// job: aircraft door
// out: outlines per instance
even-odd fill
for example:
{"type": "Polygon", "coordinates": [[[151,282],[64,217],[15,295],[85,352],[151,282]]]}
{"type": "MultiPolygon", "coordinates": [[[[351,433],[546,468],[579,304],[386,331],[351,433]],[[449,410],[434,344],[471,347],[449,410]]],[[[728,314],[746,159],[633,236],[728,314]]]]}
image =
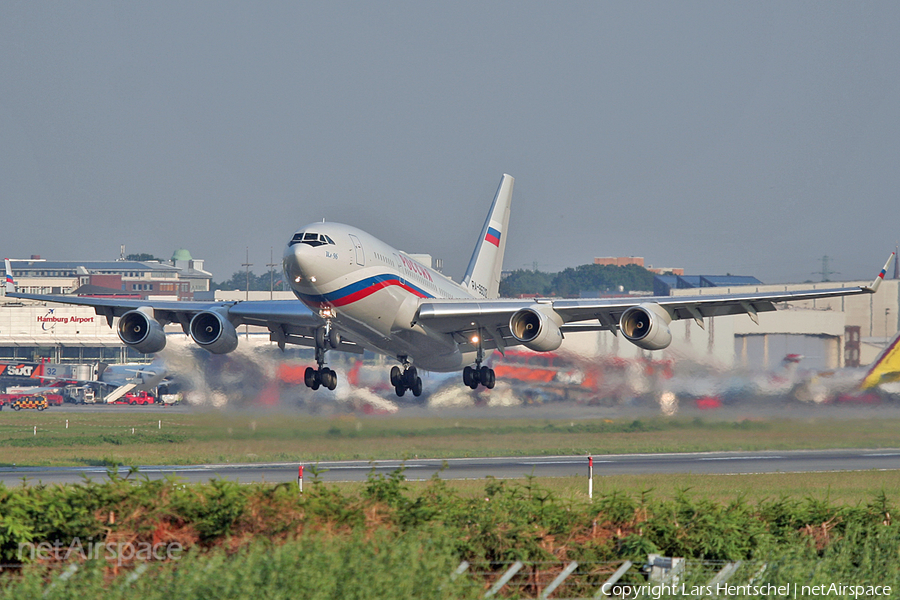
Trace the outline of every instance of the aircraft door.
{"type": "Polygon", "coordinates": [[[365,266],[365,257],[363,248],[359,239],[357,236],[350,234],[349,236],[352,242],[354,247],[356,264],[360,266],[365,266]]]}

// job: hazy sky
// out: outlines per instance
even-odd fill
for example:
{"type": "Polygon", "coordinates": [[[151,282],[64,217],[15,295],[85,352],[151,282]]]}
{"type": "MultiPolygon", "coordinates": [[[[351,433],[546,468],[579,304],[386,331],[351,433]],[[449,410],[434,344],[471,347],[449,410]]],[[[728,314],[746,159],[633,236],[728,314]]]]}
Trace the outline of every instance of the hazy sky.
{"type": "Polygon", "coordinates": [[[747,274],[769,282],[814,280],[826,254],[837,279],[872,278],[900,237],[900,41],[900,2],[336,2],[4,2],[0,3],[0,200],[3,211],[0,249],[5,256],[97,260],[117,258],[120,247],[167,258],[184,246],[222,281],[241,268],[248,245],[256,273],[265,271],[272,247],[277,261],[293,230],[323,218],[359,226],[401,249],[443,257],[447,275],[461,277],[502,172],[516,176],[505,267],[555,270],[591,261],[594,256],[642,256],[654,266],[682,266],[690,274],[747,274]]]}

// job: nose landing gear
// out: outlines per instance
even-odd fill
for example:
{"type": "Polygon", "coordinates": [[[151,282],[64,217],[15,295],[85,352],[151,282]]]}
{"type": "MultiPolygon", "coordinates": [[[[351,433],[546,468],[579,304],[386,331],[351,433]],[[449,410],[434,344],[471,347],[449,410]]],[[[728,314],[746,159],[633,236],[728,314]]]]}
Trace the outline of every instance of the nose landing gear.
{"type": "Polygon", "coordinates": [[[325,326],[318,329],[315,336],[316,342],[315,357],[318,368],[307,367],[304,374],[304,382],[306,386],[314,390],[324,387],[330,390],[335,390],[337,383],[337,375],[335,371],[325,366],[325,356],[329,347],[336,348],[340,343],[340,335],[331,325],[328,319],[325,326]]]}
{"type": "Polygon", "coordinates": [[[333,391],[337,384],[337,375],[335,371],[323,365],[316,369],[312,367],[307,367],[304,376],[304,384],[308,387],[316,391],[321,386],[333,391]]]}
{"type": "Polygon", "coordinates": [[[390,380],[398,397],[402,397],[408,389],[411,391],[415,397],[419,397],[422,393],[423,387],[421,378],[417,374],[416,368],[410,364],[406,357],[399,357],[403,363],[403,368],[396,366],[392,367],[390,373],[390,380]]]}

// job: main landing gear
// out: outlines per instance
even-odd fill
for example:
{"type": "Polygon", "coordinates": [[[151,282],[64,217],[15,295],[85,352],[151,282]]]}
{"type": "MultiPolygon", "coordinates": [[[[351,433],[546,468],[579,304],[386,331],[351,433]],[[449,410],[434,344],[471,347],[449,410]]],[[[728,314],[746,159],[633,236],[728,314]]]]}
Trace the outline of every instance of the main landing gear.
{"type": "Polygon", "coordinates": [[[400,357],[403,363],[403,367],[395,366],[391,368],[390,375],[390,381],[393,386],[398,397],[402,397],[408,389],[411,391],[415,397],[419,397],[422,393],[423,387],[422,380],[417,374],[416,368],[409,363],[406,357],[400,357]]]}
{"type": "Polygon", "coordinates": [[[484,358],[484,354],[481,331],[472,339],[476,346],[476,362],[474,367],[466,366],[463,370],[463,380],[464,384],[474,390],[481,384],[488,389],[493,389],[495,385],[495,374],[493,369],[482,365],[484,358]]]}
{"type": "Polygon", "coordinates": [[[316,332],[316,343],[315,356],[318,368],[308,367],[304,374],[304,382],[306,386],[314,390],[324,387],[330,390],[335,390],[337,383],[337,375],[335,371],[325,366],[325,354],[329,348],[337,348],[340,344],[340,334],[332,327],[329,319],[324,327],[320,327],[316,332]]]}
{"type": "Polygon", "coordinates": [[[464,384],[474,390],[481,384],[488,389],[493,389],[495,385],[495,375],[494,370],[486,366],[479,367],[477,363],[475,367],[467,366],[463,369],[463,380],[464,384]]]}

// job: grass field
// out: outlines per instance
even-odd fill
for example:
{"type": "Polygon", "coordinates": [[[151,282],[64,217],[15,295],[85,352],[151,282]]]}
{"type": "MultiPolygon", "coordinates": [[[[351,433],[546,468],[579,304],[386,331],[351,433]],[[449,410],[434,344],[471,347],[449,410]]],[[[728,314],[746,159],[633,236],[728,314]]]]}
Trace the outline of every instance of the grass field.
{"type": "Polygon", "coordinates": [[[217,412],[172,413],[162,410],[158,412],[13,413],[4,411],[0,415],[0,465],[66,466],[116,464],[146,465],[284,461],[311,462],[323,460],[360,459],[442,458],[476,456],[559,455],[709,451],[900,447],[899,418],[823,419],[795,419],[723,420],[651,417],[645,418],[570,420],[530,419],[460,419],[346,416],[327,418],[292,413],[259,415],[217,412]]]}

